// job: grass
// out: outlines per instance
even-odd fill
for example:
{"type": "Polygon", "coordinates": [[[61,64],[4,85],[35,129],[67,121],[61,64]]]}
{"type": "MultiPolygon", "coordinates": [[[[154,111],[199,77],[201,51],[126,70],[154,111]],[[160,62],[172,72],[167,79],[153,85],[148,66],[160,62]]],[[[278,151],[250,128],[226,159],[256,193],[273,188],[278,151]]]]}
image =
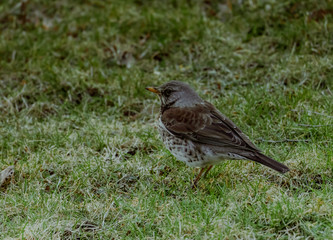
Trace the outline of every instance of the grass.
{"type": "Polygon", "coordinates": [[[232,11],[221,1],[45,1],[39,0],[24,2],[5,0],[0,5],[0,112],[0,171],[16,162],[14,178],[0,193],[0,239],[120,239],[124,238],[181,239],[328,239],[332,236],[333,220],[332,216],[333,102],[332,92],[333,42],[332,1],[317,0],[305,1],[232,1],[232,11]],[[289,166],[292,170],[283,176],[255,163],[242,161],[228,161],[214,168],[194,191],[189,187],[196,171],[173,158],[160,141],[155,126],[159,108],[158,99],[145,90],[146,86],[160,84],[173,79],[189,82],[203,98],[210,101],[229,117],[267,154],[289,166]]]}

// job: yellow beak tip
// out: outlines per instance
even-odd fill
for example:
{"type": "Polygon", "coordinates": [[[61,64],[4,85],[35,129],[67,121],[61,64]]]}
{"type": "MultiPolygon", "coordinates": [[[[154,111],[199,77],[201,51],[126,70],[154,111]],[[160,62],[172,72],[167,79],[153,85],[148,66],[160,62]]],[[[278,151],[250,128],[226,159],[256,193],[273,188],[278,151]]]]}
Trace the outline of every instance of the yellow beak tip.
{"type": "Polygon", "coordinates": [[[153,87],[146,87],[145,89],[154,93],[159,94],[160,94],[160,91],[157,89],[153,87]]]}

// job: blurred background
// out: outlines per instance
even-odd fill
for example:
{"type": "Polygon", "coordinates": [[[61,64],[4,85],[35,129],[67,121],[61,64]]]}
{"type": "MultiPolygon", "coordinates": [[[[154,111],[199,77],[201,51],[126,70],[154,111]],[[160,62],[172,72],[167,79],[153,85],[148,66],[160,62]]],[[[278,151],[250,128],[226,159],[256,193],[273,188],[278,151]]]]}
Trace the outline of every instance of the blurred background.
{"type": "Polygon", "coordinates": [[[299,1],[291,0],[277,1],[273,0],[185,1],[115,1],[19,1],[1,0],[0,22],[1,32],[0,53],[1,107],[2,115],[21,113],[28,113],[36,117],[42,117],[84,106],[88,110],[111,112],[116,109],[125,114],[134,115],[142,110],[142,100],[154,97],[146,93],[144,87],[151,84],[159,84],[174,79],[190,82],[201,94],[210,93],[206,98],[219,97],[231,91],[244,91],[262,88],[262,92],[282,91],[285,87],[319,90],[331,95],[332,77],[332,1],[319,0],[299,1]]]}

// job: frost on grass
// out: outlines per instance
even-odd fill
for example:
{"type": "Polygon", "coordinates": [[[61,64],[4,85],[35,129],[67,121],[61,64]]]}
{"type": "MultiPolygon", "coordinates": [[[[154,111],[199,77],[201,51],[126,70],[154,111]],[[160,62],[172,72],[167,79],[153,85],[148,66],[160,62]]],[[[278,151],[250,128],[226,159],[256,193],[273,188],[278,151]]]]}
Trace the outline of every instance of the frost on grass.
{"type": "Polygon", "coordinates": [[[0,37],[1,66],[0,111],[0,170],[4,170],[16,160],[15,173],[5,191],[0,191],[0,238],[51,239],[123,239],[127,238],[196,239],[330,239],[332,231],[332,108],[332,43],[328,40],[332,31],[330,3],[316,0],[299,3],[289,0],[274,1],[230,1],[232,6],[225,15],[225,5],[211,1],[196,2],[120,1],[112,5],[102,1],[92,4],[78,4],[67,1],[36,3],[27,0],[22,6],[12,1],[3,5],[0,24],[3,31],[0,37]],[[196,192],[188,188],[196,172],[172,157],[159,140],[155,126],[159,108],[159,100],[144,89],[171,80],[187,81],[205,99],[211,102],[230,118],[268,155],[290,167],[291,171],[282,176],[265,167],[249,161],[227,161],[216,167],[199,183],[196,192]]]}

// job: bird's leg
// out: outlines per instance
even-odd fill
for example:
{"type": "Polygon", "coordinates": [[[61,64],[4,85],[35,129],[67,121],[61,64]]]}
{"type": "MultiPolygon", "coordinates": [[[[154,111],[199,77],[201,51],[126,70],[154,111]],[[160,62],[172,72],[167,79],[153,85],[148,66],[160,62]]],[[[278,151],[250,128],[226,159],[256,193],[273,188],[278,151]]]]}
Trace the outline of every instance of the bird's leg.
{"type": "Polygon", "coordinates": [[[195,188],[197,184],[198,181],[200,180],[201,176],[206,168],[207,167],[203,167],[203,169],[202,167],[198,175],[194,181],[192,187],[193,188],[195,188]]]}
{"type": "Polygon", "coordinates": [[[212,169],[213,165],[209,165],[211,166],[208,166],[207,170],[205,172],[203,177],[205,178],[206,177],[208,172],[212,169]]]}

